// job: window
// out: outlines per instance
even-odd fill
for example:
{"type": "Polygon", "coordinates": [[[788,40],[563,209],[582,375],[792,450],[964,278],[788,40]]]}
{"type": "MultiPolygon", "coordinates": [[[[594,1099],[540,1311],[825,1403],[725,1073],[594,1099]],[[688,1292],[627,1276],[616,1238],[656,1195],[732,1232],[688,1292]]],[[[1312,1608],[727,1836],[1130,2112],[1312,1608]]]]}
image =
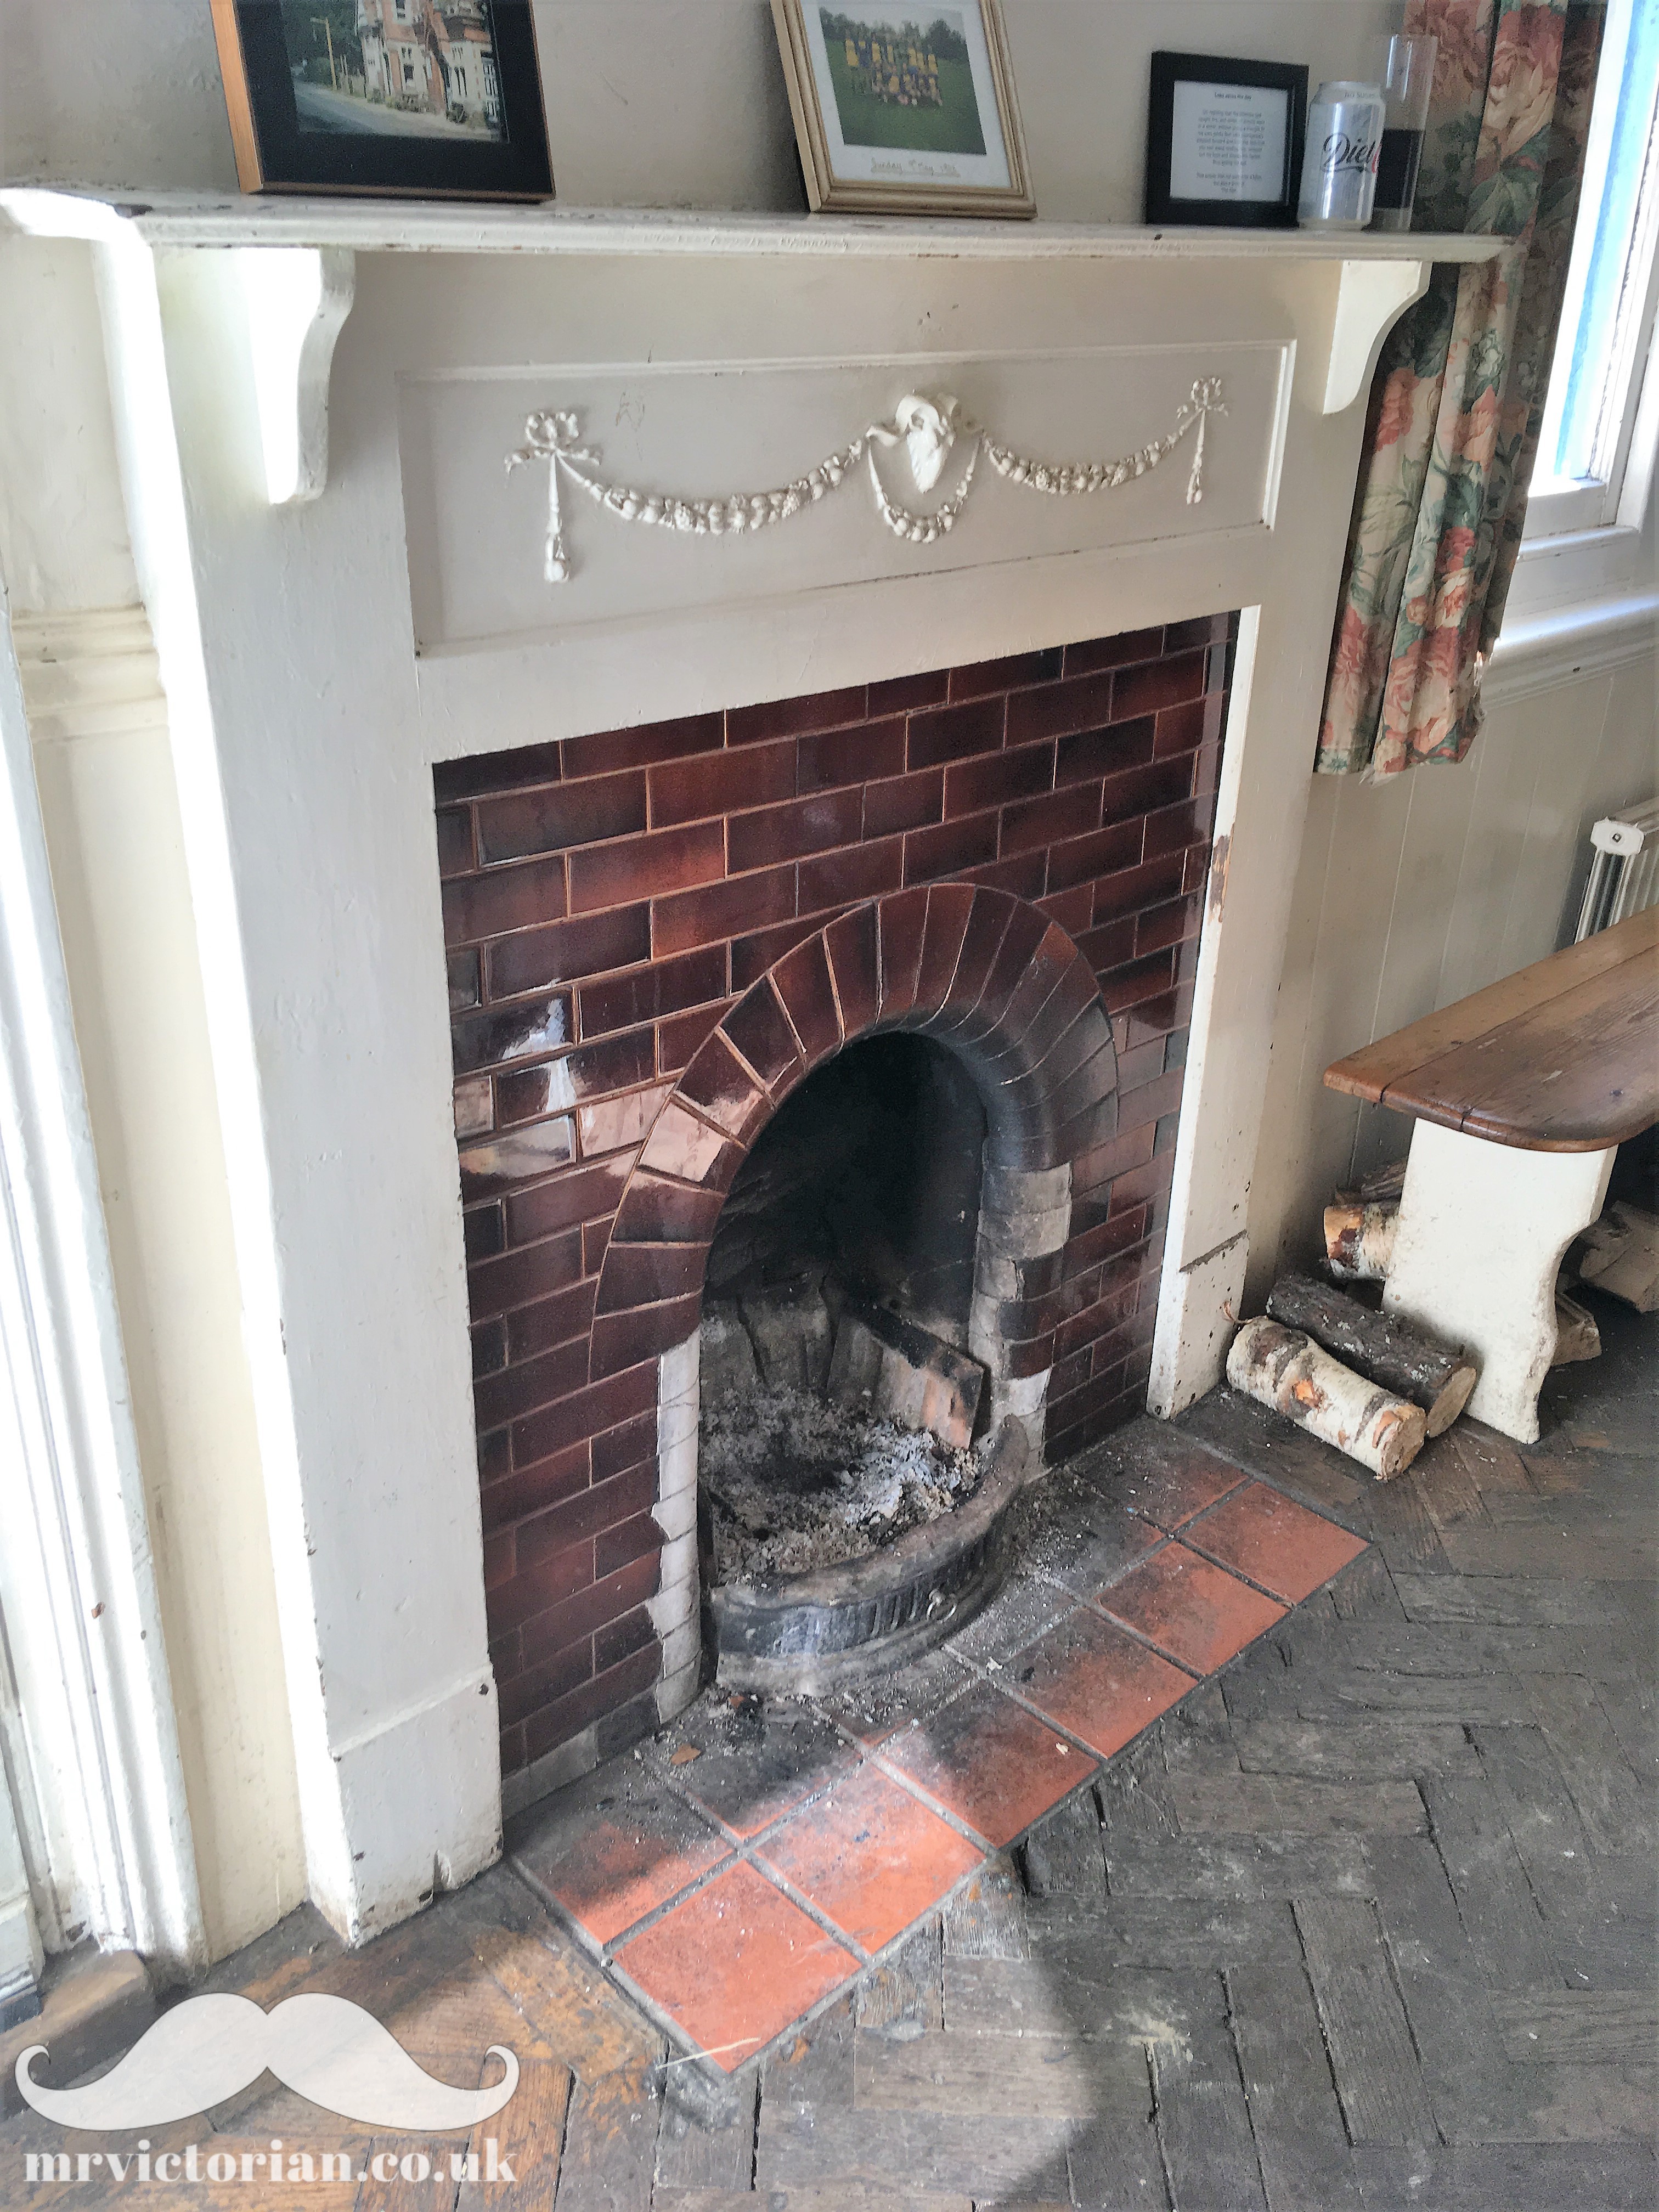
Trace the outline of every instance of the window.
{"type": "Polygon", "coordinates": [[[1656,279],[1659,277],[1659,138],[1656,135],[1656,109],[1659,103],[1659,0],[1610,0],[1578,220],[1526,525],[1529,539],[1638,521],[1652,456],[1632,450],[1655,323],[1656,279]]]}

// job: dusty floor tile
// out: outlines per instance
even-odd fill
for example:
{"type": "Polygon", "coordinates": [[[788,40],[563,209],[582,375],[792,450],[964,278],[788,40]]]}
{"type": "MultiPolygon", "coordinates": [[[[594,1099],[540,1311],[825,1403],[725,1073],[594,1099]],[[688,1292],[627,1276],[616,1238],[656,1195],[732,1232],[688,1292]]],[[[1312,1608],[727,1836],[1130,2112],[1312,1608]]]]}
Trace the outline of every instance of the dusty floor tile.
{"type": "Polygon", "coordinates": [[[561,1792],[520,1828],[508,1846],[514,1861],[537,1886],[554,1899],[599,1943],[608,1943],[719,1863],[731,1846],[708,1821],[667,1792],[655,1790],[632,1761],[610,1766],[561,1792]]]}
{"type": "Polygon", "coordinates": [[[854,1769],[857,1759],[824,1716],[788,1703],[708,1691],[672,1730],[654,1741],[647,1755],[649,1765],[735,1834],[747,1840],[809,1796],[854,1769]]]}
{"type": "Polygon", "coordinates": [[[983,1856],[979,1849],[885,1776],[867,1767],[785,1823],[762,1850],[761,1857],[868,1952],[876,1953],[939,1900],[983,1856]]]}
{"type": "Polygon", "coordinates": [[[1010,1662],[1005,1685],[1104,1757],[1115,1753],[1194,1686],[1191,1677],[1095,1613],[1080,1610],[1010,1662]]]}
{"type": "Polygon", "coordinates": [[[1101,1595],[1100,1603],[1110,1613],[1198,1674],[1210,1674],[1283,1616],[1284,1608],[1178,1543],[1170,1543],[1101,1595]]]}
{"type": "Polygon", "coordinates": [[[1009,1842],[1094,1770],[1083,1753],[1060,1741],[1042,1722],[988,1685],[981,1685],[928,1720],[895,1739],[884,1749],[891,1762],[979,1833],[999,1847],[1009,1842]]]}

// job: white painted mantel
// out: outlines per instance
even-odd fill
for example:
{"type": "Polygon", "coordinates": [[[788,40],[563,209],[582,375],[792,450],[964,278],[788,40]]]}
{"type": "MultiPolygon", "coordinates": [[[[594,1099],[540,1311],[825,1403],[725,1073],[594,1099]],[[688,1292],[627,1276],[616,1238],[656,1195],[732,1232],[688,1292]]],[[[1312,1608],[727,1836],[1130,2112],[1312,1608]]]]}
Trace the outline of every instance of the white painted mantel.
{"type": "Polygon", "coordinates": [[[437,760],[920,670],[1237,607],[1244,610],[1155,1352],[1154,1404],[1168,1412],[1213,1382],[1240,1285],[1273,1012],[1370,367],[1385,330],[1425,285],[1430,260],[1479,258],[1492,240],[627,215],[180,198],[133,204],[23,190],[0,194],[0,216],[34,235],[84,241],[95,260],[128,518],[166,691],[211,1037],[265,1482],[312,1896],[350,1936],[374,1933],[496,1852],[501,1797],[484,1615],[431,766],[437,760]],[[832,499],[793,526],[718,540],[635,528],[584,501],[579,569],[549,584],[545,472],[503,467],[536,410],[576,410],[612,478],[700,497],[788,483],[914,393],[948,393],[1017,451],[1075,462],[1128,453],[1164,434],[1194,383],[1215,377],[1229,411],[1208,423],[1202,504],[1186,503],[1182,459],[1098,498],[1040,499],[986,471],[948,538],[914,544],[874,525],[866,500],[832,499]]]}

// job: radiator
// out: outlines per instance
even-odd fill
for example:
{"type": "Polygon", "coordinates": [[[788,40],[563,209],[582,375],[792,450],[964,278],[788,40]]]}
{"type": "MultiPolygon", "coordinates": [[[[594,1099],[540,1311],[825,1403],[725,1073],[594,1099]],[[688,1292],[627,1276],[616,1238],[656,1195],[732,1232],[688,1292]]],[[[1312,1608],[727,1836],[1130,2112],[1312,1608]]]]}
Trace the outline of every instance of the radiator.
{"type": "Polygon", "coordinates": [[[1575,939],[1578,942],[1659,902],[1659,798],[1646,804],[1596,821],[1591,830],[1592,857],[1575,939]]]}

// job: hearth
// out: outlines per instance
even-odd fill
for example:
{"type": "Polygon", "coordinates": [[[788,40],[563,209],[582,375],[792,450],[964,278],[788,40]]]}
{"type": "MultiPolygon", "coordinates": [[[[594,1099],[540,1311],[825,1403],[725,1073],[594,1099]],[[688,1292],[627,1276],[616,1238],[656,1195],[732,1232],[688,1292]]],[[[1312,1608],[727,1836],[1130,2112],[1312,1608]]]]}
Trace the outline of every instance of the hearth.
{"type": "Polygon", "coordinates": [[[1133,1414],[1144,1402],[1234,624],[1225,615],[970,666],[447,763],[436,770],[493,1665],[501,1697],[503,1765],[520,1803],[672,1717],[715,1664],[734,1685],[866,1672],[962,1623],[997,1583],[1005,1510],[1024,1479],[1133,1414]],[[802,1442],[843,1421],[854,1510],[839,1546],[792,1507],[769,1516],[701,1453],[732,1432],[732,1389],[799,1470],[802,1442]]]}

